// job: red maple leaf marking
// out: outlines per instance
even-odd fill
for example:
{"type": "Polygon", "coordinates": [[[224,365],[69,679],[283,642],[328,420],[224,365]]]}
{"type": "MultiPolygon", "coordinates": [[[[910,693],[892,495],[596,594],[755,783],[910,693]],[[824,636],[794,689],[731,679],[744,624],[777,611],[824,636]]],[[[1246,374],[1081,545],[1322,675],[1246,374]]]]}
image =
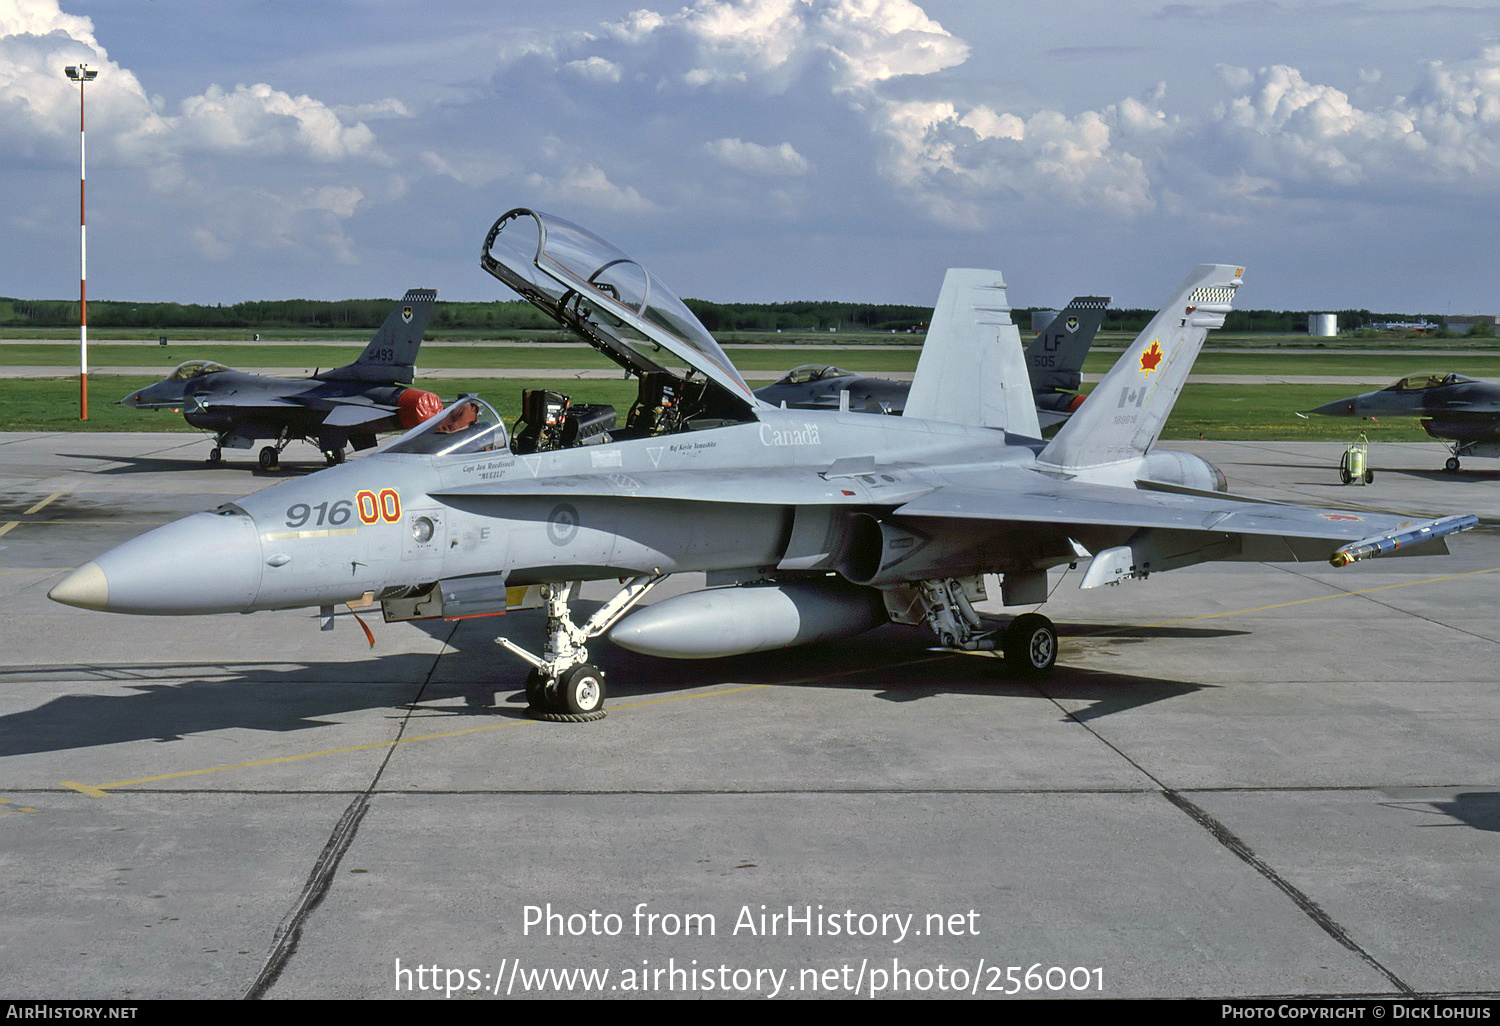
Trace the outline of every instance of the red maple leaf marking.
{"type": "Polygon", "coordinates": [[[1140,355],[1140,370],[1147,375],[1157,369],[1164,355],[1160,349],[1158,340],[1153,340],[1151,348],[1140,355]]]}

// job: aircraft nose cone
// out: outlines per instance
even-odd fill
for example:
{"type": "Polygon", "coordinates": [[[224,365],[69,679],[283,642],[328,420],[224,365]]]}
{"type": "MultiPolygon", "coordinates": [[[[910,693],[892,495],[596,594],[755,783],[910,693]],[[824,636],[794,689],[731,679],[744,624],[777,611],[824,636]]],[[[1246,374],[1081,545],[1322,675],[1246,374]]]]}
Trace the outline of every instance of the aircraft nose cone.
{"type": "Polygon", "coordinates": [[[1358,414],[1358,402],[1356,397],[1351,397],[1324,404],[1307,412],[1313,414],[1327,416],[1354,416],[1358,414]]]}
{"type": "Polygon", "coordinates": [[[48,592],[53,601],[88,609],[139,614],[180,615],[247,610],[259,591],[262,567],[261,544],[253,521],[246,515],[201,513],[154,530],[129,541],[74,570],[48,592]]]}

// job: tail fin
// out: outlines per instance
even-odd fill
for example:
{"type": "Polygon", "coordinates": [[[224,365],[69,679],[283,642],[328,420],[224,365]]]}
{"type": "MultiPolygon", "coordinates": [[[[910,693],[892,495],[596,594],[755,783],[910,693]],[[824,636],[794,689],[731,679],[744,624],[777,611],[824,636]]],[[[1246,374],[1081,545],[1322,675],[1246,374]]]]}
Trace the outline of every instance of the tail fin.
{"type": "Polygon", "coordinates": [[[1078,296],[1041,328],[1025,355],[1033,391],[1037,394],[1060,391],[1075,391],[1081,386],[1081,369],[1104,317],[1110,297],[1078,296]]]}
{"type": "Polygon", "coordinates": [[[1221,327],[1243,277],[1243,267],[1204,264],[1194,269],[1173,298],[1155,317],[1037,458],[1043,468],[1066,472],[1128,461],[1144,455],[1158,438],[1210,328],[1221,327]]]}
{"type": "Polygon", "coordinates": [[[1000,428],[1008,433],[1034,439],[1041,436],[1018,330],[1011,318],[1004,279],[998,270],[950,269],[946,275],[902,416],[1000,428]]]}
{"type": "Polygon", "coordinates": [[[407,292],[375,334],[359,358],[354,363],[317,374],[320,380],[348,380],[377,383],[411,383],[414,378],[414,366],[424,334],[435,304],[436,289],[412,289],[407,292]]]}

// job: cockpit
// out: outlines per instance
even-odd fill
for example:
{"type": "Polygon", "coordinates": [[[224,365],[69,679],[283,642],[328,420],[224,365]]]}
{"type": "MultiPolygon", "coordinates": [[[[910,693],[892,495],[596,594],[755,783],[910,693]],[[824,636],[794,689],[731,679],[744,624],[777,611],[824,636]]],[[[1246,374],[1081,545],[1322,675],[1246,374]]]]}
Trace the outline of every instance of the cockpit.
{"type": "Polygon", "coordinates": [[[209,374],[227,371],[229,368],[217,362],[205,360],[191,360],[183,363],[174,369],[167,379],[173,381],[182,381],[189,380],[209,374]]]}
{"type": "Polygon", "coordinates": [[[498,218],[485,240],[480,261],[482,268],[616,363],[639,382],[636,398],[621,426],[613,407],[574,402],[569,395],[537,388],[523,394],[523,410],[510,444],[517,452],[538,451],[621,438],[635,438],[710,428],[752,420],[757,400],[722,348],[682,300],[640,264],[587,230],[558,217],[519,207],[498,218]]]}
{"type": "Polygon", "coordinates": [[[805,364],[793,368],[789,373],[779,380],[776,384],[789,384],[796,385],[812,383],[827,379],[851,376],[850,372],[832,365],[805,364]]]}
{"type": "Polygon", "coordinates": [[[1398,391],[1405,392],[1426,390],[1443,386],[1471,382],[1477,380],[1460,374],[1440,372],[1436,373],[1419,373],[1406,376],[1387,387],[1384,391],[1398,391]]]}

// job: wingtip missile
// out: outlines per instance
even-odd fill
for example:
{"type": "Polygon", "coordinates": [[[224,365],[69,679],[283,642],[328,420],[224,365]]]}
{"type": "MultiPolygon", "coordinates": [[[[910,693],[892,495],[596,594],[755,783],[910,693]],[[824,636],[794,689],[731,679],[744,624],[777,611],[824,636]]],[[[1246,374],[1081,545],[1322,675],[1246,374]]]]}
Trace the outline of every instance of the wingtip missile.
{"type": "Polygon", "coordinates": [[[1440,539],[1452,534],[1471,529],[1478,524],[1478,516],[1470,514],[1445,517],[1431,521],[1406,530],[1366,539],[1341,547],[1330,558],[1329,563],[1335,567],[1342,567],[1360,560],[1386,555],[1403,548],[1440,539]]]}

